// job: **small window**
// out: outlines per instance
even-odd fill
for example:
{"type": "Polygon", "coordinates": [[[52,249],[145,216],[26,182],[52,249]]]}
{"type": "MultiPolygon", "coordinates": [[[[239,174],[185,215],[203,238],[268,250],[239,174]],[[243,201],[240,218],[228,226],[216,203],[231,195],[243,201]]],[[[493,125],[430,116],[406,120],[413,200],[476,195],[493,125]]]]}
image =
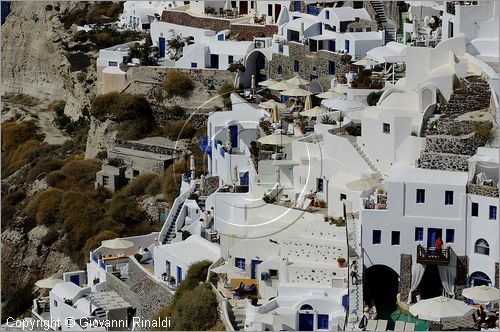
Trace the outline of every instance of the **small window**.
{"type": "Polygon", "coordinates": [[[471,216],[474,217],[478,217],[479,211],[479,204],[474,202],[473,202],[471,206],[471,216]]]}
{"type": "Polygon", "coordinates": [[[417,189],[416,192],[416,203],[425,203],[425,190],[423,189],[417,189]]]}
{"type": "Polygon", "coordinates": [[[54,307],[58,307],[58,303],[57,300],[54,300],[54,307]]]}
{"type": "Polygon", "coordinates": [[[114,61],[109,61],[108,65],[110,66],[114,66],[114,67],[118,66],[118,63],[114,61]]]}
{"type": "Polygon", "coordinates": [[[383,133],[386,134],[390,134],[390,124],[386,123],[383,123],[383,133]]]}
{"type": "Polygon", "coordinates": [[[342,194],[341,192],[340,197],[340,201],[344,200],[348,199],[347,198],[346,194],[342,194]]]}
{"type": "Polygon", "coordinates": [[[108,186],[109,184],[109,176],[103,176],[103,186],[108,186]]]}
{"type": "Polygon", "coordinates": [[[327,11],[325,11],[325,17],[326,19],[330,19],[330,13],[327,9],[327,11]]]}
{"type": "Polygon", "coordinates": [[[228,63],[231,64],[234,62],[234,56],[230,55],[228,57],[228,63]]]}
{"type": "Polygon", "coordinates": [[[400,245],[400,232],[398,231],[392,231],[391,236],[391,245],[400,245]]]}
{"type": "Polygon", "coordinates": [[[254,9],[254,1],[250,1],[250,8],[253,9],[254,9]]]}
{"type": "Polygon", "coordinates": [[[329,60],[328,63],[328,74],[331,75],[335,75],[335,62],[329,60]]]}
{"type": "Polygon", "coordinates": [[[329,315],[327,314],[318,314],[318,318],[317,327],[318,330],[329,330],[329,315]]]}
{"type": "Polygon", "coordinates": [[[197,63],[193,62],[191,64],[191,68],[197,68],[197,63]]]}
{"type": "Polygon", "coordinates": [[[422,227],[416,227],[415,230],[415,241],[423,241],[423,239],[424,231],[422,227]]]}
{"type": "Polygon", "coordinates": [[[271,279],[278,279],[279,277],[279,273],[277,269],[269,269],[269,275],[271,279]]]}
{"type": "Polygon", "coordinates": [[[453,205],[453,198],[454,192],[452,191],[445,191],[445,205],[453,205]]]}
{"type": "Polygon", "coordinates": [[[139,176],[140,174],[139,170],[133,170],[133,177],[139,176]]]}
{"type": "Polygon", "coordinates": [[[454,229],[446,229],[446,242],[449,243],[454,243],[454,229]]]}
{"type": "Polygon", "coordinates": [[[300,67],[299,62],[298,60],[294,60],[294,71],[295,73],[299,72],[300,67]]]}
{"type": "Polygon", "coordinates": [[[313,310],[313,307],[312,306],[308,304],[305,304],[301,306],[299,310],[313,310]]]}
{"type": "Polygon", "coordinates": [[[381,230],[373,230],[372,235],[372,244],[381,244],[381,230]]]}
{"type": "Polygon", "coordinates": [[[225,38],[224,34],[219,34],[218,37],[218,41],[224,41],[224,36],[225,38]]]}
{"type": "Polygon", "coordinates": [[[235,260],[235,266],[243,270],[245,270],[246,269],[245,264],[245,258],[240,258],[236,257],[235,260]]]}
{"type": "Polygon", "coordinates": [[[277,68],[277,74],[280,75],[283,73],[283,69],[281,65],[280,64],[277,68]]]}
{"type": "Polygon", "coordinates": [[[489,209],[489,220],[496,220],[497,218],[497,206],[491,206],[490,204],[489,209]]]}
{"type": "Polygon", "coordinates": [[[489,255],[489,251],[490,249],[489,244],[486,240],[482,239],[480,239],[476,241],[474,251],[476,253],[485,255],[489,255]]]}
{"type": "Polygon", "coordinates": [[[273,9],[272,4],[268,4],[268,16],[272,16],[273,14],[273,9]]]}
{"type": "Polygon", "coordinates": [[[317,178],[317,192],[323,192],[324,190],[324,180],[321,178],[317,178]]]}

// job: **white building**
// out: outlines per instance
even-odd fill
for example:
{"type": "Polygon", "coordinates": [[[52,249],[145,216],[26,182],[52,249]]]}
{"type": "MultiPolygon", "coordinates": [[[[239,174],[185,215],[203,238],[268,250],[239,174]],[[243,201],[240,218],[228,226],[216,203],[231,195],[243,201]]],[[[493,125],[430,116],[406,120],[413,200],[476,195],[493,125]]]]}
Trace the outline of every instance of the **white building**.
{"type": "Polygon", "coordinates": [[[136,30],[149,29],[152,22],[160,18],[164,10],[175,8],[184,5],[184,1],[125,1],[123,5],[123,12],[120,17],[119,25],[123,28],[136,30]]]}

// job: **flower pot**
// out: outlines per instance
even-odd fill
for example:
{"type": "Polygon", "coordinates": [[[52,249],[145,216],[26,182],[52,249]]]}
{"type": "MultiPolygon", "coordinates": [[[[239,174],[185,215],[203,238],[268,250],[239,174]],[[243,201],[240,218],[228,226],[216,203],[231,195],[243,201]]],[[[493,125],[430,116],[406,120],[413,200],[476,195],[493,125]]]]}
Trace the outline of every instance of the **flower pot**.
{"type": "Polygon", "coordinates": [[[324,219],[325,222],[328,222],[329,221],[329,217],[325,216],[324,219]]]}
{"type": "Polygon", "coordinates": [[[325,208],[326,207],[326,203],[324,202],[320,202],[319,205],[320,208],[325,208]]]}
{"type": "Polygon", "coordinates": [[[343,267],[347,267],[347,261],[344,259],[341,260],[337,259],[338,267],[345,268],[343,267]]]}

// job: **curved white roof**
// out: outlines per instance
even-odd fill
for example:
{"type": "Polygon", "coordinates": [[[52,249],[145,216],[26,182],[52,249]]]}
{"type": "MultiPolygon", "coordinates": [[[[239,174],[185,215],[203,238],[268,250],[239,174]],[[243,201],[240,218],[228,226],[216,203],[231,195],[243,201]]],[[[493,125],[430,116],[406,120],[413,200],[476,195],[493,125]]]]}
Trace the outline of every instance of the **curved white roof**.
{"type": "Polygon", "coordinates": [[[193,234],[184,241],[165,245],[156,248],[155,250],[160,250],[167,253],[188,265],[206,259],[213,261],[215,261],[220,258],[220,248],[219,246],[208,241],[195,234],[193,234]]]}
{"type": "Polygon", "coordinates": [[[366,57],[370,59],[374,60],[380,63],[389,62],[406,62],[406,51],[407,45],[399,43],[394,42],[390,42],[383,46],[374,48],[367,52],[366,57]]]}
{"type": "Polygon", "coordinates": [[[61,298],[65,299],[74,300],[74,299],[82,289],[82,288],[72,282],[61,282],[54,286],[54,287],[51,292],[60,297],[61,298]]]}

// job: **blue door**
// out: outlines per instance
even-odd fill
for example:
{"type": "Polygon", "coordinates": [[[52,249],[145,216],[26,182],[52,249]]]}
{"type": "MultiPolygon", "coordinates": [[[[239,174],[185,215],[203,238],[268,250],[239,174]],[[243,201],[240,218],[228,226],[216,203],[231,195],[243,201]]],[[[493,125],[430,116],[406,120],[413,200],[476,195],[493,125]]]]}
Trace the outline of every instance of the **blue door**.
{"type": "Polygon", "coordinates": [[[179,284],[182,280],[182,268],[178,266],[177,267],[177,284],[179,284]]]}
{"type": "Polygon", "coordinates": [[[243,176],[240,177],[240,185],[243,186],[248,186],[249,184],[249,173],[248,171],[244,173],[243,176]]]}
{"type": "Polygon", "coordinates": [[[159,39],[159,50],[160,58],[164,58],[165,56],[165,38],[161,37],[159,39]]]}
{"type": "Polygon", "coordinates": [[[314,316],[313,314],[305,313],[299,313],[299,330],[302,331],[313,331],[314,329],[314,316]]]}
{"type": "Polygon", "coordinates": [[[251,263],[251,278],[254,279],[256,278],[257,272],[257,266],[263,261],[259,260],[252,260],[251,263]]]}
{"type": "Polygon", "coordinates": [[[294,1],[293,4],[293,11],[295,11],[300,12],[301,10],[301,1],[294,1]]]}
{"type": "Polygon", "coordinates": [[[427,245],[429,247],[434,247],[435,242],[437,238],[442,236],[442,231],[441,229],[433,228],[429,228],[428,231],[428,238],[427,245]]]}
{"type": "Polygon", "coordinates": [[[80,279],[79,275],[74,275],[70,276],[70,282],[71,282],[79,286],[80,286],[80,279]]]}
{"type": "Polygon", "coordinates": [[[345,49],[348,54],[350,50],[350,42],[349,40],[345,40],[345,49]]]}
{"type": "Polygon", "coordinates": [[[238,126],[236,125],[230,125],[229,128],[231,136],[231,143],[233,148],[238,147],[238,126]]]}
{"type": "Polygon", "coordinates": [[[329,40],[328,45],[328,50],[332,52],[335,52],[336,48],[336,41],[334,40],[329,40]]]}
{"type": "Polygon", "coordinates": [[[349,295],[347,294],[342,296],[342,305],[346,311],[347,310],[349,309],[349,295]]]}

